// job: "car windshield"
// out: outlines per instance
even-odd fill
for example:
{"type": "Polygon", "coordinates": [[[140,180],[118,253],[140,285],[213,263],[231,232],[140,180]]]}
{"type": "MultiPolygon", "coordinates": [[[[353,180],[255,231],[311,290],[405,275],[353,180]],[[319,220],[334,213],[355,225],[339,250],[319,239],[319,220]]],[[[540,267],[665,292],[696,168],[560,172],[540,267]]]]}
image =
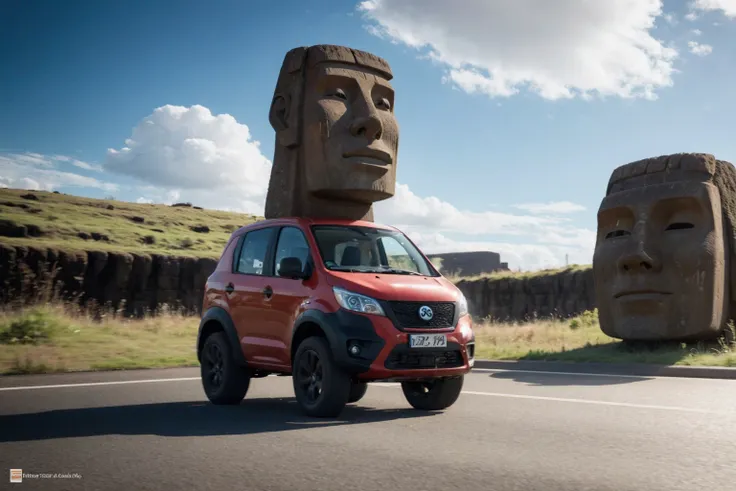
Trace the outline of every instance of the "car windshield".
{"type": "Polygon", "coordinates": [[[322,258],[327,268],[332,270],[368,273],[404,274],[428,276],[439,276],[418,250],[403,233],[376,228],[355,226],[315,225],[312,230],[322,258]]]}

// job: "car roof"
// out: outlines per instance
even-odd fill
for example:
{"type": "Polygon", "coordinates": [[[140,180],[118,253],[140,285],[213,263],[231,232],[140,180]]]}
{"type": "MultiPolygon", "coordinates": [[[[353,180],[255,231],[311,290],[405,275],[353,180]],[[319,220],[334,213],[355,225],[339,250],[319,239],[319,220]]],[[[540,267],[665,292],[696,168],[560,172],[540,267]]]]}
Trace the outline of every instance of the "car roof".
{"type": "Polygon", "coordinates": [[[359,226],[394,231],[399,231],[394,227],[390,226],[368,221],[343,219],[325,218],[286,217],[285,217],[282,218],[262,219],[239,228],[232,235],[239,235],[248,231],[269,226],[295,225],[303,227],[308,227],[312,225],[327,225],[350,226],[359,226]]]}

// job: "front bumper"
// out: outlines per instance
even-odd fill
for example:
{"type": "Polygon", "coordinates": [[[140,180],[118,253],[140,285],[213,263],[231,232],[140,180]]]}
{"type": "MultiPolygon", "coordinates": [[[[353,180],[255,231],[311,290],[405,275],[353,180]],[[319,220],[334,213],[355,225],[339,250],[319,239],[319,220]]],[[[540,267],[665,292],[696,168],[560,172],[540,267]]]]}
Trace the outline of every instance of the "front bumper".
{"type": "Polygon", "coordinates": [[[474,366],[475,342],[470,315],[459,318],[456,327],[445,329],[412,329],[398,330],[389,318],[377,316],[343,312],[339,317],[343,321],[352,321],[349,326],[343,324],[336,330],[338,334],[333,345],[333,352],[336,362],[353,374],[358,379],[366,381],[417,379],[456,376],[468,373],[474,366]],[[410,334],[444,334],[447,338],[447,346],[442,348],[410,348],[409,343],[410,334]],[[357,352],[350,352],[353,345],[357,346],[357,352]]]}

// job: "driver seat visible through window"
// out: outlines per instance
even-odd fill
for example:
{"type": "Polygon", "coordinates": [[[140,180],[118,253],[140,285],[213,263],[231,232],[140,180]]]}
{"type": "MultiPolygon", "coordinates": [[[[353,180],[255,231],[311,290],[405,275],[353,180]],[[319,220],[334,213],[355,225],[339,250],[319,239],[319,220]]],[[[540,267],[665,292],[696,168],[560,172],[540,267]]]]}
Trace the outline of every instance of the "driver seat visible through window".
{"type": "Polygon", "coordinates": [[[359,248],[355,246],[346,246],[342,254],[341,263],[342,266],[361,266],[361,252],[359,248]]]}

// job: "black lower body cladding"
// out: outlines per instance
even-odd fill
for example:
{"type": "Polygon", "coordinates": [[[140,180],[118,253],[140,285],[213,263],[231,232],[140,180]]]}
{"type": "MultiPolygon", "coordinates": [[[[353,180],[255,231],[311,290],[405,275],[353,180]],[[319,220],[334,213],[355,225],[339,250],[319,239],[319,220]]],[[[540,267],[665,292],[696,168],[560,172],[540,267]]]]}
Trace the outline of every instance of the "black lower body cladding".
{"type": "Polygon", "coordinates": [[[368,371],[385,345],[385,341],[377,333],[370,319],[365,316],[340,309],[333,313],[327,313],[317,310],[307,310],[297,319],[294,329],[294,337],[299,336],[299,330],[309,323],[317,324],[326,335],[336,364],[353,375],[368,371]],[[350,354],[349,347],[354,344],[359,348],[358,354],[350,354]]]}

